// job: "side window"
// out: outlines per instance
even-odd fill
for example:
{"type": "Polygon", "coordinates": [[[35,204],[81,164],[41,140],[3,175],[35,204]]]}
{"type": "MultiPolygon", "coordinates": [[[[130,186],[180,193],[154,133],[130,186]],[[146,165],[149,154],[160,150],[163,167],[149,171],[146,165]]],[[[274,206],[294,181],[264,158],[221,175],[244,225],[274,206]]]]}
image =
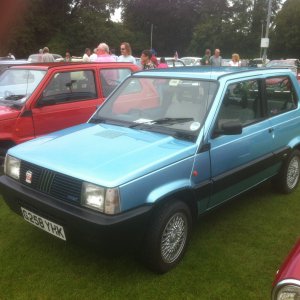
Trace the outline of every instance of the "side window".
{"type": "Polygon", "coordinates": [[[265,83],[266,87],[267,112],[268,116],[272,116],[280,114],[284,112],[292,110],[297,107],[297,98],[292,84],[288,76],[284,76],[282,77],[274,77],[266,79],[265,83]]]}
{"type": "Polygon", "coordinates": [[[250,80],[248,81],[243,81],[229,85],[227,89],[218,115],[216,127],[218,131],[222,131],[222,125],[227,122],[234,121],[240,122],[243,127],[256,122],[261,118],[261,99],[259,89],[259,82],[256,80],[250,80]]]}
{"type": "Polygon", "coordinates": [[[129,69],[124,68],[122,69],[104,69],[100,70],[100,75],[103,94],[105,98],[122,82],[124,78],[131,74],[131,70],[129,69]]]}
{"type": "Polygon", "coordinates": [[[51,80],[43,92],[43,95],[38,104],[40,106],[77,101],[82,100],[86,100],[93,99],[97,98],[97,96],[93,71],[75,71],[73,72],[66,72],[56,73],[51,80]]]}

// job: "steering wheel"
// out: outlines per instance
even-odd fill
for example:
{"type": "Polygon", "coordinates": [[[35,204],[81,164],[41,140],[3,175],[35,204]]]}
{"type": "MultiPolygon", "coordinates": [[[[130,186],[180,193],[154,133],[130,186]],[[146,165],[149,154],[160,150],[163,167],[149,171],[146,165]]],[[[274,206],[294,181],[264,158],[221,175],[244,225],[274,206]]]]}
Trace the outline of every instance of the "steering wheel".
{"type": "Polygon", "coordinates": [[[14,94],[10,91],[4,91],[4,98],[8,98],[10,96],[14,94]]]}

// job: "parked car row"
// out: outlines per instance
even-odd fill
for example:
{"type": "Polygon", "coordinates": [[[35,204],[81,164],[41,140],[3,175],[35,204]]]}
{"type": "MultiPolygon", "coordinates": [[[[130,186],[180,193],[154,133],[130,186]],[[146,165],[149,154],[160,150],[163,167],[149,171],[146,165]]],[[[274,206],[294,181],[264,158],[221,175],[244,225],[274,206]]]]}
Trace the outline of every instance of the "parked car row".
{"type": "Polygon", "coordinates": [[[267,180],[274,180],[280,192],[289,193],[296,189],[299,182],[300,160],[300,87],[290,69],[219,68],[215,69],[198,67],[159,69],[131,73],[133,64],[98,64],[60,64],[50,65],[31,65],[12,67],[0,76],[0,86],[6,79],[8,83],[1,93],[2,114],[7,116],[3,128],[14,128],[13,134],[21,142],[40,135],[38,138],[9,149],[5,161],[5,175],[0,178],[0,190],[8,206],[27,221],[42,230],[64,241],[80,237],[91,238],[105,243],[114,236],[128,243],[131,237],[139,247],[145,263],[154,271],[164,273],[175,267],[183,258],[192,234],[192,228],[197,217],[267,180]],[[44,135],[50,123],[52,131],[59,123],[69,127],[75,116],[82,124],[44,135]],[[129,76],[116,88],[121,71],[129,76]],[[95,112],[96,105],[103,103],[95,112]]]}

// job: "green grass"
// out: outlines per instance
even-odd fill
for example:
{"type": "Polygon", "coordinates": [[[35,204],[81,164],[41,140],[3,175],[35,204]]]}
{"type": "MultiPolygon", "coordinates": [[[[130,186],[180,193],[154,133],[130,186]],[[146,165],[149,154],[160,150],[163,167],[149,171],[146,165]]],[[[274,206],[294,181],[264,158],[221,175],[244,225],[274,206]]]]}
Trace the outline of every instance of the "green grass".
{"type": "Polygon", "coordinates": [[[300,232],[300,189],[290,195],[275,194],[270,184],[266,184],[230,202],[199,220],[193,234],[191,243],[184,259],[177,268],[164,275],[153,274],[137,261],[133,254],[109,254],[89,245],[67,244],[25,222],[22,218],[11,212],[0,196],[0,299],[152,299],[207,299],[211,300],[242,299],[270,299],[271,284],[277,269],[297,239],[300,232]]]}

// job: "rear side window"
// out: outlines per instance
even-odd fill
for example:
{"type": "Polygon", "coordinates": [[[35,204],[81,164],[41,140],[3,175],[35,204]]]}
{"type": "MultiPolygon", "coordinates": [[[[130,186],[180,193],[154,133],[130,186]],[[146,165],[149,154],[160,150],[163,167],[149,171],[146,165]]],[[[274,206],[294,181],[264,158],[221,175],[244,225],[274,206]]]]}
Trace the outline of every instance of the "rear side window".
{"type": "Polygon", "coordinates": [[[296,94],[294,90],[293,85],[288,76],[284,76],[282,77],[274,77],[266,79],[265,83],[266,85],[267,112],[269,117],[283,113],[297,108],[298,98],[297,100],[296,94]]]}
{"type": "Polygon", "coordinates": [[[73,72],[66,72],[56,73],[51,80],[43,92],[43,95],[39,102],[39,106],[41,106],[59,103],[63,103],[82,100],[86,100],[93,99],[97,98],[97,96],[93,71],[75,71],[73,72]]]}
{"type": "Polygon", "coordinates": [[[131,70],[126,68],[120,69],[115,69],[111,68],[113,69],[104,69],[100,70],[101,85],[102,87],[103,95],[105,98],[122,82],[124,78],[131,74],[131,70]]]}

